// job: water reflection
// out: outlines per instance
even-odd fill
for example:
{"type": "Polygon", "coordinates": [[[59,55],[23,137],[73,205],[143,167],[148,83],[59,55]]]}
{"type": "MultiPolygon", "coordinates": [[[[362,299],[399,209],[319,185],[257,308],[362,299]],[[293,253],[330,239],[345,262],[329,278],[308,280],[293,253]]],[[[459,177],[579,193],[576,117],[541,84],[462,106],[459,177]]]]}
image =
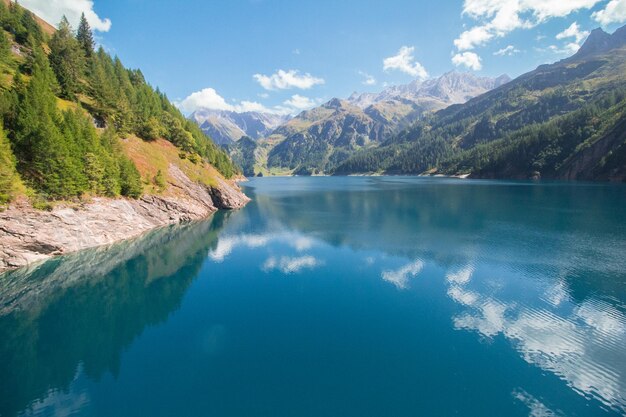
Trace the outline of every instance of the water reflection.
{"type": "Polygon", "coordinates": [[[89,402],[89,393],[76,387],[79,379],[100,380],[106,373],[119,374],[121,353],[148,326],[163,322],[179,307],[183,296],[205,259],[207,252],[215,248],[218,233],[225,216],[220,214],[210,221],[161,229],[139,239],[102,249],[90,250],[54,260],[30,269],[23,269],[0,277],[0,406],[0,415],[70,415],[76,410],[85,408],[89,402]]]}
{"type": "MultiPolygon", "coordinates": [[[[561,378],[572,388],[583,395],[593,396],[608,406],[626,411],[626,349],[626,316],[608,303],[592,298],[578,304],[565,301],[560,294],[558,303],[537,302],[521,299],[513,294],[508,296],[500,295],[505,289],[494,291],[480,282],[471,282],[469,276],[459,282],[457,273],[448,274],[449,287],[448,294],[456,302],[465,307],[464,312],[455,316],[453,320],[455,328],[475,331],[489,339],[501,334],[510,341],[525,361],[555,374],[561,378]]],[[[532,289],[538,297],[543,283],[539,282],[532,289]]]]}
{"type": "Polygon", "coordinates": [[[586,416],[626,414],[626,211],[625,187],[389,178],[266,178],[245,185],[254,202],[239,212],[218,215],[210,222],[170,228],[129,243],[63,258],[3,277],[0,289],[0,415],[200,415],[347,416],[376,415],[481,415],[586,416]]]}
{"type": "MultiPolygon", "coordinates": [[[[255,212],[247,212],[250,223],[265,219],[268,230],[285,230],[316,238],[334,246],[346,246],[359,251],[373,250],[407,261],[393,269],[382,267],[381,278],[404,291],[429,263],[446,269],[447,295],[462,309],[451,318],[457,330],[476,332],[489,340],[503,335],[526,362],[555,374],[581,395],[595,398],[608,407],[626,412],[626,260],[623,255],[626,251],[626,194],[623,187],[547,184],[543,186],[521,183],[458,183],[451,179],[447,187],[431,180],[363,179],[355,186],[354,180],[328,179],[325,185],[310,180],[299,188],[284,187],[285,182],[276,179],[274,185],[263,184],[261,193],[256,196],[255,212]],[[473,278],[476,269],[483,271],[478,279],[473,278]],[[497,276],[504,271],[507,277],[497,276]]],[[[528,406],[532,415],[558,415],[522,389],[512,395],[528,406]]],[[[371,266],[377,261],[368,255],[366,263],[371,266]]]]}

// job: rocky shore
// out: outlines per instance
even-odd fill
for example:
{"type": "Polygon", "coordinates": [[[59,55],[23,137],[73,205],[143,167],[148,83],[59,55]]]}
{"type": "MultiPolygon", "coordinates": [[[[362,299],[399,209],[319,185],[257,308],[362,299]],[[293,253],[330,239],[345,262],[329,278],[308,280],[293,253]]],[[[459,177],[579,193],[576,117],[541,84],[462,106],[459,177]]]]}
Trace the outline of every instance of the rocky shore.
{"type": "Polygon", "coordinates": [[[170,182],[168,192],[162,195],[146,195],[137,200],[121,199],[94,198],[88,202],[79,204],[59,204],[50,211],[37,210],[26,202],[15,203],[0,213],[0,272],[25,266],[55,256],[116,242],[135,237],[149,230],[166,225],[206,218],[219,209],[237,209],[243,207],[249,200],[234,182],[218,179],[216,185],[208,187],[193,182],[174,165],[170,165],[169,172],[170,182]]]}

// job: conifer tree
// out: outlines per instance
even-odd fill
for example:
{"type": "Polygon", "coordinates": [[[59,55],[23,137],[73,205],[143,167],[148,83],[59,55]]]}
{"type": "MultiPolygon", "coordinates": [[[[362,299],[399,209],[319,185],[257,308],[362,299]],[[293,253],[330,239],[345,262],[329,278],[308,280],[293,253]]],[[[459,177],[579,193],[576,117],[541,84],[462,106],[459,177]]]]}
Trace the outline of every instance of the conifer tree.
{"type": "Polygon", "coordinates": [[[57,109],[56,98],[51,88],[54,79],[54,75],[49,67],[45,54],[40,50],[35,50],[35,63],[31,80],[21,97],[15,123],[15,138],[16,152],[19,157],[18,169],[31,184],[35,188],[52,198],[60,198],[78,196],[87,189],[87,181],[73,138],[65,137],[59,127],[63,121],[57,109]]]}
{"type": "Polygon", "coordinates": [[[90,57],[93,55],[94,49],[95,44],[92,31],[84,13],[82,13],[78,29],[76,38],[80,44],[83,50],[86,57],[90,57]]]}
{"type": "Polygon", "coordinates": [[[74,37],[72,33],[72,29],[65,15],[62,19],[58,29],[53,36],[50,42],[50,63],[55,73],[61,88],[61,95],[65,98],[73,100],[75,96],[80,90],[80,80],[84,73],[85,67],[85,60],[83,51],[79,43],[74,37]]]}

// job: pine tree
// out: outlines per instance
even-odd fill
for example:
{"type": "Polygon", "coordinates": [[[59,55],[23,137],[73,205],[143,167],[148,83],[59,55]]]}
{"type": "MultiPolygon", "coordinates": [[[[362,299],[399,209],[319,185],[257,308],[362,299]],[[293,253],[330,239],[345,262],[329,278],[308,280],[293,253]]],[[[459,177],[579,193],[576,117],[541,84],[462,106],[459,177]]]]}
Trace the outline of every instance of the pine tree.
{"type": "Polygon", "coordinates": [[[84,13],[82,13],[78,29],[76,38],[80,44],[83,50],[86,57],[90,57],[93,55],[95,44],[92,31],[84,13]]]}
{"type": "Polygon", "coordinates": [[[80,90],[80,79],[84,75],[85,67],[85,59],[84,54],[79,43],[74,37],[72,33],[72,29],[65,15],[62,19],[58,29],[53,36],[50,42],[50,63],[55,73],[61,88],[61,95],[65,98],[73,100],[75,96],[80,90]]]}
{"type": "Polygon", "coordinates": [[[87,190],[87,181],[76,144],[71,137],[64,136],[60,128],[63,120],[57,109],[56,98],[50,86],[54,83],[54,75],[49,66],[45,54],[40,50],[35,50],[35,63],[32,77],[28,86],[21,96],[15,123],[14,141],[17,155],[19,159],[18,169],[25,179],[36,189],[53,198],[61,198],[78,196],[87,190]]]}

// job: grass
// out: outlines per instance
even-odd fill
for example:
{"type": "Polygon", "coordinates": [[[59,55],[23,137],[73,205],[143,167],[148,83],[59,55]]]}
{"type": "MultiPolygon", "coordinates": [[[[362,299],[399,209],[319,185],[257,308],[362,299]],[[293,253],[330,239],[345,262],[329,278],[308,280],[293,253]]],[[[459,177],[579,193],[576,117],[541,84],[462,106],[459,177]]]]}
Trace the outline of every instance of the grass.
{"type": "Polygon", "coordinates": [[[126,153],[136,165],[142,178],[148,183],[145,191],[149,193],[158,194],[162,194],[175,193],[170,189],[163,190],[156,183],[154,179],[160,169],[167,183],[175,182],[168,173],[170,164],[177,166],[190,180],[208,186],[217,186],[217,182],[218,178],[222,178],[218,171],[209,164],[205,162],[194,163],[186,157],[181,159],[182,152],[171,143],[163,139],[149,142],[141,139],[135,136],[131,136],[121,142],[126,153]]]}

